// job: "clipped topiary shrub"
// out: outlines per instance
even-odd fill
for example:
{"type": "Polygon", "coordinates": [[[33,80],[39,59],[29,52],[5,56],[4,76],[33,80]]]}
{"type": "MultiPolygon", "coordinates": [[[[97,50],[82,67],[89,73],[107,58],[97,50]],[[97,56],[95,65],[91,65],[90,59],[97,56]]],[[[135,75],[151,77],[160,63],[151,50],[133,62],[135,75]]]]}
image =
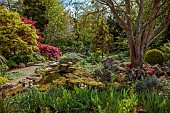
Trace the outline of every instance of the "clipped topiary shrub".
{"type": "Polygon", "coordinates": [[[148,63],[152,65],[157,64],[162,64],[163,62],[163,52],[157,49],[153,49],[148,51],[147,51],[145,55],[144,60],[148,63]]]}

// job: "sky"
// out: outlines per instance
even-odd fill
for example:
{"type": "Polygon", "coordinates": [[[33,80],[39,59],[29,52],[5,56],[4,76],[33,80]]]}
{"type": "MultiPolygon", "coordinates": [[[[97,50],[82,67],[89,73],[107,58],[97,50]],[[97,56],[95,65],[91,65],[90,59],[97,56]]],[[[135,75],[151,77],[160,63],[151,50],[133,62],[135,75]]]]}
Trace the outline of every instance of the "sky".
{"type": "Polygon", "coordinates": [[[85,4],[71,4],[76,2],[81,3],[86,2],[90,0],[72,0],[73,1],[70,3],[68,2],[71,1],[71,0],[63,0],[63,2],[66,6],[65,10],[66,8],[67,12],[68,10],[70,14],[72,17],[75,17],[76,10],[76,6],[78,8],[78,12],[82,12],[82,11],[79,6],[81,5],[81,6],[85,4]]]}
{"type": "Polygon", "coordinates": [[[74,16],[75,18],[76,8],[78,12],[79,13],[83,12],[82,8],[80,7],[86,7],[85,4],[86,2],[86,6],[88,4],[89,5],[92,3],[90,1],[92,0],[63,0],[63,4],[64,4],[66,8],[65,8],[68,12],[69,10],[69,12],[73,18],[74,16]],[[79,3],[77,4],[72,4],[76,2],[77,2],[79,3]],[[71,3],[68,2],[71,1],[71,3]],[[83,4],[78,4],[81,3],[83,4]]]}

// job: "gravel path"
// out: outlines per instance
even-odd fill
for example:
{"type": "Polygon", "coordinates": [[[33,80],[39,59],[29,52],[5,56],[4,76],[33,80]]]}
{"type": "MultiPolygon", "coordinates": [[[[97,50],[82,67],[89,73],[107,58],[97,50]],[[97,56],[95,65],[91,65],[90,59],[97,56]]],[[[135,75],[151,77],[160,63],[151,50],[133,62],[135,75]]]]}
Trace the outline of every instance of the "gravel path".
{"type": "Polygon", "coordinates": [[[41,64],[36,64],[33,66],[22,68],[12,70],[7,73],[17,72],[22,73],[23,73],[23,76],[17,78],[13,80],[9,80],[8,83],[13,84],[17,84],[20,80],[24,79],[29,76],[33,75],[36,69],[37,68],[41,66],[46,66],[49,64],[47,63],[39,63],[41,64]]]}

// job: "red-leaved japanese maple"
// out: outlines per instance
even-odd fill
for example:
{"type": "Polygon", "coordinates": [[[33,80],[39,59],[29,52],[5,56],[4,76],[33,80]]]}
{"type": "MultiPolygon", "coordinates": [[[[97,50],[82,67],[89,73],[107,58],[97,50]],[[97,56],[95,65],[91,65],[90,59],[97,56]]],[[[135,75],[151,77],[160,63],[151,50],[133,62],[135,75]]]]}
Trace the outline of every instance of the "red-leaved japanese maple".
{"type": "Polygon", "coordinates": [[[37,30],[36,31],[36,33],[39,38],[38,37],[37,42],[39,50],[38,50],[40,53],[45,55],[50,58],[53,57],[51,58],[59,59],[59,56],[62,56],[62,54],[59,48],[46,44],[42,44],[40,41],[44,39],[40,36],[39,35],[39,31],[40,30],[36,29],[37,28],[33,25],[37,22],[28,19],[22,16],[20,16],[20,17],[23,23],[24,22],[26,24],[30,24],[30,28],[33,29],[37,30]]]}

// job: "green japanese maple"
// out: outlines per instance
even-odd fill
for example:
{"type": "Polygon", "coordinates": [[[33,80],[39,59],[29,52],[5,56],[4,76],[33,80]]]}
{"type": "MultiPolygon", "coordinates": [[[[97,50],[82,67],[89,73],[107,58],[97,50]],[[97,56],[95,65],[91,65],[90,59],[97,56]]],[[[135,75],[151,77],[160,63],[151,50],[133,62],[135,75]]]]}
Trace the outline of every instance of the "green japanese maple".
{"type": "Polygon", "coordinates": [[[39,37],[36,34],[36,30],[29,27],[32,25],[26,24],[25,24],[21,21],[20,16],[18,13],[7,10],[6,9],[6,8],[1,6],[0,9],[0,54],[7,58],[15,54],[21,53],[28,54],[32,53],[33,51],[37,49],[37,43],[36,39],[39,37]]]}

